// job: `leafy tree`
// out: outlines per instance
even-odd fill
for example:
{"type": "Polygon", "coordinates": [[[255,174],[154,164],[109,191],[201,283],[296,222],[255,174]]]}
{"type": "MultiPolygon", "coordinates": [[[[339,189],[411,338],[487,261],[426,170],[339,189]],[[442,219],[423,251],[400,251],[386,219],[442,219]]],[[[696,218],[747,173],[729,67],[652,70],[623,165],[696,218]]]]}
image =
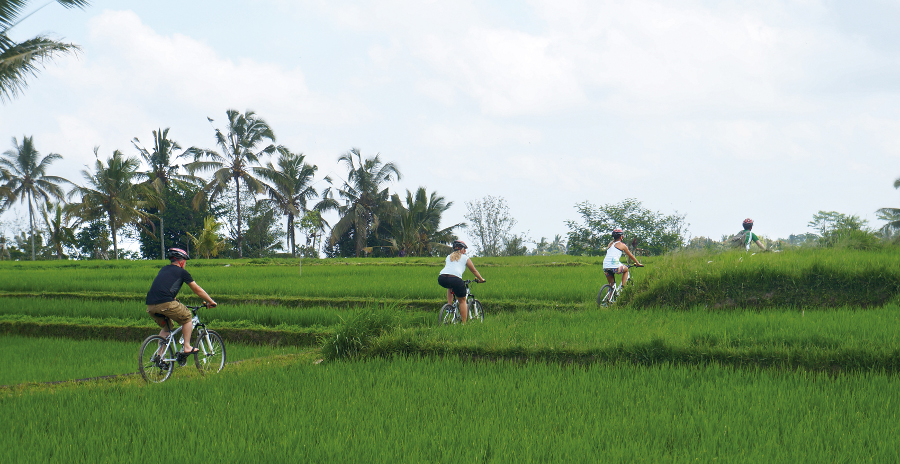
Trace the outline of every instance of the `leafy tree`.
{"type": "Polygon", "coordinates": [[[301,218],[299,226],[300,230],[307,236],[305,246],[300,247],[302,255],[306,257],[317,258],[319,257],[318,239],[324,236],[326,227],[328,227],[328,223],[324,220],[320,211],[314,210],[308,212],[301,218]]]}
{"type": "MultiPolygon", "coordinates": [[[[0,2],[0,100],[10,100],[26,87],[26,77],[30,75],[36,75],[39,67],[54,57],[76,52],[81,49],[76,45],[64,43],[52,40],[43,35],[39,35],[21,42],[16,42],[9,38],[8,32],[31,14],[25,14],[25,8],[30,2],[26,0],[5,0],[0,2]]],[[[61,5],[67,8],[84,8],[90,3],[86,0],[55,0],[61,5]]]]}
{"type": "Polygon", "coordinates": [[[527,253],[526,239],[524,235],[521,236],[517,235],[512,235],[504,239],[502,254],[504,256],[525,256],[527,253]]]}
{"type": "MultiPolygon", "coordinates": [[[[61,177],[47,175],[47,170],[51,163],[62,158],[59,154],[51,153],[42,158],[33,143],[33,137],[23,136],[22,145],[18,144],[16,138],[12,139],[15,149],[6,151],[0,159],[0,166],[4,171],[5,185],[9,201],[19,200],[28,203],[30,234],[34,238],[35,208],[53,198],[61,201],[64,193],[58,184],[71,182],[61,177]]],[[[31,259],[35,260],[35,245],[32,239],[31,244],[31,259]]]]}
{"type": "Polygon", "coordinates": [[[834,211],[818,211],[807,225],[819,233],[819,243],[825,247],[844,246],[860,249],[870,249],[878,246],[876,238],[872,232],[867,229],[867,222],[856,215],[848,215],[834,211]]]}
{"type": "MultiPolygon", "coordinates": [[[[343,162],[348,167],[348,179],[337,191],[345,203],[337,208],[341,217],[334,227],[328,244],[332,246],[342,240],[342,236],[351,231],[355,238],[355,256],[359,257],[368,244],[370,230],[378,227],[379,215],[386,211],[390,195],[385,184],[402,178],[399,169],[392,163],[382,163],[379,153],[371,158],[362,159],[359,149],[355,148],[337,158],[339,162],[343,162]]],[[[326,190],[325,197],[330,198],[330,188],[326,190]]]]}
{"type": "Polygon", "coordinates": [[[67,247],[75,245],[75,229],[78,225],[78,221],[70,225],[73,215],[66,211],[62,204],[54,204],[56,205],[45,204],[41,212],[48,231],[48,245],[50,245],[55,253],[58,260],[63,259],[64,255],[63,250],[67,247]]]}
{"type": "Polygon", "coordinates": [[[191,240],[197,253],[201,254],[207,259],[217,256],[220,251],[224,249],[227,245],[226,241],[222,238],[219,232],[221,228],[221,224],[216,221],[214,217],[208,216],[204,221],[204,225],[203,229],[197,237],[187,233],[191,240]]]}
{"type": "Polygon", "coordinates": [[[285,237],[285,233],[280,227],[278,216],[278,211],[269,204],[258,202],[248,209],[249,215],[244,245],[247,257],[265,257],[273,255],[278,250],[283,250],[282,241],[285,237]]]}
{"type": "Polygon", "coordinates": [[[510,232],[517,221],[510,215],[508,207],[504,198],[488,195],[484,199],[466,203],[467,213],[464,217],[471,222],[466,227],[474,234],[475,240],[474,247],[480,256],[500,256],[504,249],[504,243],[509,240],[510,232]]]}
{"type": "MultiPolygon", "coordinates": [[[[136,136],[132,141],[140,156],[150,169],[144,173],[148,183],[158,193],[164,211],[168,198],[168,192],[172,187],[177,187],[182,191],[191,190],[194,184],[202,182],[198,177],[179,173],[180,166],[173,163],[176,156],[174,152],[182,148],[179,144],[168,137],[169,128],[152,131],[153,139],[153,147],[149,149],[143,147],[136,136]]],[[[165,259],[165,215],[158,215],[160,228],[159,233],[160,259],[165,259]]]]}
{"type": "Polygon", "coordinates": [[[687,227],[684,215],[665,215],[644,208],[641,202],[635,199],[626,199],[619,203],[596,206],[587,201],[576,204],[576,209],[582,217],[580,221],[565,221],[570,230],[568,234],[568,253],[572,255],[598,256],[603,254],[606,247],[611,240],[611,231],[618,227],[624,229],[627,235],[640,240],[642,247],[650,254],[656,255],[684,246],[687,227]]]}
{"type": "Polygon", "coordinates": [[[457,224],[444,228],[439,228],[442,215],[452,206],[453,202],[447,202],[445,198],[433,192],[429,195],[424,187],[419,187],[415,195],[407,189],[405,204],[396,193],[391,198],[392,209],[385,226],[387,239],[390,244],[390,249],[395,253],[404,250],[409,256],[433,256],[449,251],[449,243],[456,239],[453,230],[464,224],[457,224]]]}
{"type": "Polygon", "coordinates": [[[91,220],[78,231],[75,242],[75,247],[80,253],[79,259],[99,259],[108,260],[109,256],[108,252],[110,244],[109,237],[109,231],[105,223],[101,220],[91,220]]]}
{"type": "Polygon", "coordinates": [[[141,223],[149,220],[150,216],[142,210],[150,206],[159,207],[161,202],[158,195],[147,184],[139,183],[146,175],[138,171],[140,163],[137,158],[126,158],[119,150],[115,150],[105,165],[99,158],[99,148],[95,148],[96,163],[94,173],[83,169],[82,174],[87,182],[87,186],[77,186],[69,194],[70,198],[80,194],[81,203],[73,205],[72,211],[84,220],[106,219],[112,235],[114,257],[119,260],[119,252],[117,244],[119,230],[126,225],[141,227],[141,223]]]}
{"type": "MultiPolygon", "coordinates": [[[[261,193],[265,187],[253,174],[253,167],[259,164],[261,156],[274,153],[276,150],[274,133],[267,123],[252,111],[242,114],[236,110],[230,109],[226,111],[228,120],[226,134],[215,128],[215,139],[222,152],[194,147],[189,148],[185,153],[194,156],[194,162],[187,165],[189,172],[193,174],[198,171],[213,171],[213,178],[205,185],[202,193],[208,195],[211,201],[223,192],[233,180],[235,196],[237,216],[237,243],[238,257],[242,257],[242,234],[240,185],[242,180],[253,193],[261,193]],[[272,142],[265,146],[266,141],[272,142]],[[201,161],[204,157],[207,161],[201,161]]],[[[195,208],[203,201],[203,196],[199,194],[194,201],[195,208]]]]}
{"type": "Polygon", "coordinates": [[[213,209],[214,204],[204,203],[199,205],[197,210],[193,209],[192,202],[200,187],[195,185],[174,183],[165,190],[166,207],[162,210],[149,204],[141,210],[148,216],[158,218],[161,224],[165,224],[165,228],[160,230],[155,234],[143,229],[139,229],[140,253],[144,259],[157,259],[161,248],[160,235],[166,244],[190,250],[191,242],[188,233],[197,233],[204,228],[204,218],[211,215],[217,217],[224,214],[227,209],[233,209],[233,201],[229,204],[215,204],[219,209],[213,209]]]}
{"type": "MultiPolygon", "coordinates": [[[[286,228],[287,244],[292,256],[296,256],[295,223],[295,217],[304,215],[308,210],[308,201],[319,196],[313,184],[314,177],[318,167],[305,163],[303,154],[295,154],[280,146],[277,169],[270,161],[265,168],[257,168],[253,169],[259,176],[269,182],[264,187],[270,198],[261,201],[269,204],[283,215],[287,215],[287,224],[286,228]]],[[[338,206],[332,200],[326,199],[318,205],[319,209],[338,206]]],[[[324,177],[327,182],[331,182],[330,177],[324,177]]]]}

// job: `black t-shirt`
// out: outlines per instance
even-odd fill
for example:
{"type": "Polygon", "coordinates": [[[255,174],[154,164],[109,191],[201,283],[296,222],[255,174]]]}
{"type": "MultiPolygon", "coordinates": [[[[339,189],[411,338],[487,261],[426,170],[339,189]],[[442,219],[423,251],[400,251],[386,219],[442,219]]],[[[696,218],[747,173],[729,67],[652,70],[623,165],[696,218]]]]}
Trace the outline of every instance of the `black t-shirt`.
{"type": "Polygon", "coordinates": [[[194,281],[190,274],[184,269],[177,265],[171,264],[162,268],[153,282],[146,298],[146,305],[154,305],[174,301],[183,283],[190,283],[194,281]]]}

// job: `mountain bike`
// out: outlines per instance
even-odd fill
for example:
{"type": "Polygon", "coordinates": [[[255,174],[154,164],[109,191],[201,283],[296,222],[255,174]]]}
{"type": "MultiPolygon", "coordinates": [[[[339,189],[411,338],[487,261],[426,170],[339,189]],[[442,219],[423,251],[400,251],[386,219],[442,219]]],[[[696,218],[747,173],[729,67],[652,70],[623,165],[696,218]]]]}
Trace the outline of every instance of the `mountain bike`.
{"type": "MultiPolygon", "coordinates": [[[[603,307],[607,307],[615,303],[617,298],[619,297],[624,288],[621,284],[604,284],[601,288],[597,296],[597,305],[603,307]]],[[[634,277],[632,275],[628,281],[628,285],[631,286],[634,277]]],[[[630,269],[636,265],[633,264],[626,266],[630,269]]]]}
{"type": "Polygon", "coordinates": [[[176,366],[181,367],[186,365],[189,357],[194,356],[194,363],[201,374],[216,373],[222,370],[225,364],[226,356],[225,344],[221,336],[213,330],[207,329],[206,325],[199,319],[197,312],[201,307],[206,308],[206,303],[201,306],[185,306],[191,310],[194,327],[193,332],[193,344],[199,351],[192,354],[183,354],[183,336],[179,337],[182,331],[181,327],[171,331],[171,322],[170,318],[165,318],[167,328],[170,333],[168,337],[153,335],[146,338],[141,345],[139,352],[139,369],[141,374],[146,381],[152,383],[161,383],[168,379],[172,374],[176,366]]]}
{"type": "MultiPolygon", "coordinates": [[[[464,280],[466,287],[466,299],[468,310],[468,320],[477,320],[483,323],[484,314],[484,310],[480,301],[475,298],[474,294],[471,293],[469,284],[478,282],[475,280],[464,280]]],[[[455,297],[453,303],[445,304],[439,311],[438,318],[439,324],[455,324],[461,322],[461,316],[458,305],[458,301],[455,297]]]]}

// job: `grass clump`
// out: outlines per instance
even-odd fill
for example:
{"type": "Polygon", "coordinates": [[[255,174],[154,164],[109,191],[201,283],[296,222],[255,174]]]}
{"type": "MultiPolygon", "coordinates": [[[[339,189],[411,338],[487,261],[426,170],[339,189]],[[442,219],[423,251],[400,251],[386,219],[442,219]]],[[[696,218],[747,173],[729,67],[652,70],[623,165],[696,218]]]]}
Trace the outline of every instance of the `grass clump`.
{"type": "Polygon", "coordinates": [[[323,338],[322,349],[323,358],[327,360],[348,359],[357,359],[363,357],[369,350],[377,337],[400,325],[400,318],[396,307],[390,306],[379,307],[375,306],[353,311],[340,325],[333,336],[323,338]]]}

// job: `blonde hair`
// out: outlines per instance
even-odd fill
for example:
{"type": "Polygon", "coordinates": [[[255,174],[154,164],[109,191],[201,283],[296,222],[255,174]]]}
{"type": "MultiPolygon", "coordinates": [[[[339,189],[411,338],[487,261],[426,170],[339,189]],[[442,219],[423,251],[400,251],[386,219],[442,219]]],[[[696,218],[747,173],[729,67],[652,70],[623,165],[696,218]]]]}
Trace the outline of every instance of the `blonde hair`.
{"type": "Polygon", "coordinates": [[[459,261],[462,255],[461,251],[457,250],[455,250],[448,256],[450,257],[450,261],[453,262],[459,261]]]}

